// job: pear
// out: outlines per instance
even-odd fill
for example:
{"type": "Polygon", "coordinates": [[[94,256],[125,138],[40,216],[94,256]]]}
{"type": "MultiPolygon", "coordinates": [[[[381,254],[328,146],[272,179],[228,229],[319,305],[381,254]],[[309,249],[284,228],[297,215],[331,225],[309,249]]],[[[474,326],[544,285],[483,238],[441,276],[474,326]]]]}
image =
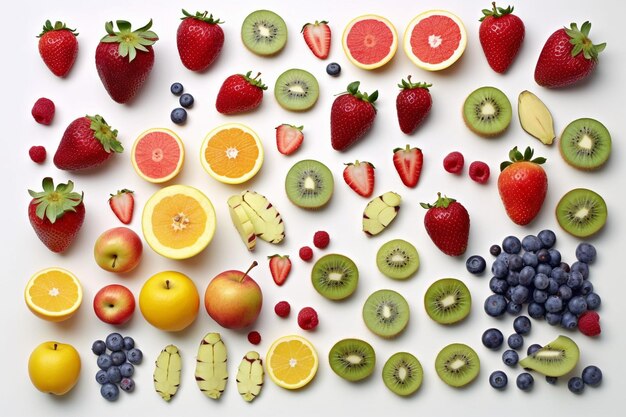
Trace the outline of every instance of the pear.
{"type": "Polygon", "coordinates": [[[551,145],[555,138],[553,120],[550,112],[543,102],[534,94],[528,91],[524,91],[520,93],[518,100],[518,114],[521,126],[528,133],[538,139],[544,144],[551,145]]]}

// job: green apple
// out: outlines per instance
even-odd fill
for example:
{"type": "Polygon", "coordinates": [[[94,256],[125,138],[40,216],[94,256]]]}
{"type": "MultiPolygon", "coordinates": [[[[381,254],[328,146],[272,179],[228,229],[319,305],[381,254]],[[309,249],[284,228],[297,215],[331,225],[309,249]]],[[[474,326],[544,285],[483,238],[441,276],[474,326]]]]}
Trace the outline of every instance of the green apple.
{"type": "Polygon", "coordinates": [[[140,237],[132,230],[126,227],[117,227],[108,230],[101,234],[96,241],[94,247],[94,257],[97,264],[102,268],[111,272],[124,273],[133,270],[139,263],[142,256],[143,246],[140,237]]]}

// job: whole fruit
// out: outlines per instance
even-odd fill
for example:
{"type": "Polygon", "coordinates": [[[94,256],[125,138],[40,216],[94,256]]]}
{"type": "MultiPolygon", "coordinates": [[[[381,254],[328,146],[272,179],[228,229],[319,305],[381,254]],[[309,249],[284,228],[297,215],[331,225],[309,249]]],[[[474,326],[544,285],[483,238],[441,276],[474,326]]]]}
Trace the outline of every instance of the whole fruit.
{"type": "Polygon", "coordinates": [[[116,227],[103,232],[97,239],[94,246],[94,257],[97,264],[102,268],[110,272],[123,273],[130,272],[139,265],[142,257],[143,245],[140,237],[133,230],[126,227],[116,227]]]}
{"type": "Polygon", "coordinates": [[[470,225],[470,220],[468,212],[462,204],[451,198],[443,197],[438,192],[438,200],[433,204],[420,203],[422,207],[428,210],[424,218],[424,226],[429,236],[435,245],[444,253],[450,256],[458,256],[465,253],[468,244],[470,225]]]}
{"type": "Polygon", "coordinates": [[[192,71],[202,71],[208,68],[220,54],[224,43],[224,33],[221,27],[219,26],[222,22],[218,19],[214,19],[212,15],[207,17],[208,12],[196,12],[194,16],[183,9],[183,16],[177,31],[177,47],[181,61],[185,67],[192,71]]]}
{"type": "Polygon", "coordinates": [[[97,317],[103,322],[115,325],[120,325],[126,323],[133,315],[135,308],[135,299],[131,291],[124,286],[117,284],[110,284],[99,290],[94,297],[93,304],[94,311],[97,317]]]}
{"type": "Polygon", "coordinates": [[[228,77],[223,83],[218,93],[216,100],[216,108],[219,113],[227,115],[251,111],[260,106],[263,98],[263,91],[267,89],[267,86],[263,84],[259,72],[253,79],[251,76],[251,71],[245,74],[235,74],[228,77]]]}
{"type": "Polygon", "coordinates": [[[70,391],[75,385],[79,378],[81,367],[81,362],[79,354],[73,346],[53,341],[49,341],[41,344],[34,349],[29,358],[28,365],[29,376],[34,386],[39,390],[45,393],[50,393],[56,395],[63,395],[70,391]]]}
{"type": "Polygon", "coordinates": [[[479,37],[482,48],[489,65],[496,73],[503,73],[509,68],[519,51],[525,35],[525,28],[524,24],[520,18],[513,14],[514,7],[510,6],[506,8],[496,7],[494,1],[492,10],[486,9],[482,11],[484,15],[480,20],[479,37]]]}
{"type": "Polygon", "coordinates": [[[71,69],[76,59],[78,51],[78,42],[76,38],[79,33],[75,33],[75,29],[68,29],[65,23],[58,21],[53,25],[50,20],[47,20],[43,27],[42,33],[38,36],[39,40],[38,45],[39,52],[46,66],[58,77],[65,77],[71,69]]]}
{"type": "Polygon", "coordinates": [[[376,100],[378,96],[378,90],[369,95],[358,90],[360,82],[356,81],[349,84],[347,88],[347,92],[340,95],[335,99],[331,108],[331,144],[333,148],[338,151],[343,151],[359,140],[369,131],[373,124],[376,114],[376,109],[373,104],[376,100]]]}
{"type": "Polygon", "coordinates": [[[428,89],[432,84],[417,82],[419,83],[412,83],[410,74],[405,81],[404,78],[398,86],[401,90],[396,97],[396,108],[397,116],[401,131],[408,135],[412,134],[428,115],[432,106],[432,98],[428,89]]]}

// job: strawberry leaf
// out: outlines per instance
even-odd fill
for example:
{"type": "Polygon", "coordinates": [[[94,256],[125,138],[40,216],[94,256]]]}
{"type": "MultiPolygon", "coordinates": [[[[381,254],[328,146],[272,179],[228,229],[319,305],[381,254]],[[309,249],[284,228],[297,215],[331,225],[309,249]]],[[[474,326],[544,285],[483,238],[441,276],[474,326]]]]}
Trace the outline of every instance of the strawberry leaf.
{"type": "Polygon", "coordinates": [[[72,180],[65,184],[59,184],[55,190],[52,178],[46,176],[42,182],[43,192],[36,192],[28,189],[29,194],[36,199],[31,203],[36,205],[35,213],[38,218],[42,219],[47,218],[52,224],[67,212],[71,211],[75,211],[75,207],[82,203],[83,199],[83,194],[72,191],[74,186],[72,180]]]}

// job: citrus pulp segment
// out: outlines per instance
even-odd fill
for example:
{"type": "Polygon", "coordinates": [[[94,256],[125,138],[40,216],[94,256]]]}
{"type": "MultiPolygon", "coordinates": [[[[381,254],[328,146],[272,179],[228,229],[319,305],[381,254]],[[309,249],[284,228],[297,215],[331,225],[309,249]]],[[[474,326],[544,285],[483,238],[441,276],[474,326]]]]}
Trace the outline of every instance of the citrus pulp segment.
{"type": "Polygon", "coordinates": [[[173,131],[163,128],[154,128],[146,131],[139,135],[132,147],[131,156],[131,160],[134,168],[138,175],[147,181],[154,183],[161,183],[169,181],[179,173],[182,167],[184,160],[184,147],[182,141],[173,131]]]}
{"type": "Polygon", "coordinates": [[[308,384],[315,376],[318,368],[318,358],[317,353],[313,345],[303,337],[295,335],[280,337],[271,345],[266,356],[267,371],[272,381],[282,388],[291,389],[296,389],[301,388],[308,384]]]}
{"type": "Polygon", "coordinates": [[[34,314],[43,319],[50,321],[62,321],[71,317],[79,307],[82,301],[83,294],[81,284],[74,274],[62,268],[52,267],[40,271],[34,274],[30,279],[25,289],[24,295],[27,306],[34,314]]]}
{"type": "Polygon", "coordinates": [[[397,51],[398,43],[398,39],[397,32],[393,24],[383,17],[375,15],[363,15],[354,19],[348,24],[344,30],[342,38],[342,43],[344,51],[348,59],[356,66],[363,69],[370,70],[378,68],[384,65],[391,60],[397,51]]]}

